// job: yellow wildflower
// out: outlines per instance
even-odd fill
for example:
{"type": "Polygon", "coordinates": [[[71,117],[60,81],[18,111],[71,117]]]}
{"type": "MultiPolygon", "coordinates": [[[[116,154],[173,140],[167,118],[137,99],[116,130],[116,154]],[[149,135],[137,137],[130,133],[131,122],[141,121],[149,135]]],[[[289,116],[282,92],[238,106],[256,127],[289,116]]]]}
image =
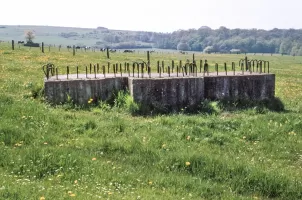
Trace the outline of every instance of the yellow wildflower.
{"type": "Polygon", "coordinates": [[[293,131],[292,131],[287,134],[289,135],[295,135],[297,134],[293,131]]]}
{"type": "Polygon", "coordinates": [[[88,100],[88,104],[91,104],[93,101],[93,99],[91,98],[88,100]]]}
{"type": "Polygon", "coordinates": [[[187,161],[185,164],[186,166],[190,166],[190,162],[187,161]]]}

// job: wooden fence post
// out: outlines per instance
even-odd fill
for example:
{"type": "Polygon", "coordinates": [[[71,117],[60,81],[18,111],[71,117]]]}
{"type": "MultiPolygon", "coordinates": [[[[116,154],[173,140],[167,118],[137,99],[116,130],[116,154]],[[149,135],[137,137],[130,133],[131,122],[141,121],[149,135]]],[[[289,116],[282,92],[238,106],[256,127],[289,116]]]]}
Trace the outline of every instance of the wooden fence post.
{"type": "Polygon", "coordinates": [[[73,45],[73,56],[75,56],[75,45],[73,45]]]}
{"type": "Polygon", "coordinates": [[[110,58],[109,53],[109,48],[105,49],[107,50],[107,59],[109,59],[110,58]]]}

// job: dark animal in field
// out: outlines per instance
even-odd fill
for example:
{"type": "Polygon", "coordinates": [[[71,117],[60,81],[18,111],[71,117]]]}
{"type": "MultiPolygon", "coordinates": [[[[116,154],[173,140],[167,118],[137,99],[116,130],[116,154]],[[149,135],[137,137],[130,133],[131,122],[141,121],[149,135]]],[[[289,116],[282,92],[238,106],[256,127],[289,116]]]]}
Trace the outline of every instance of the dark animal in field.
{"type": "Polygon", "coordinates": [[[124,50],[124,53],[133,53],[135,51],[133,50],[124,50]]]}
{"type": "Polygon", "coordinates": [[[101,53],[102,52],[106,51],[106,48],[100,48],[101,53]]]}
{"type": "Polygon", "coordinates": [[[151,50],[153,51],[150,51],[150,53],[155,53],[155,50],[151,50]]]}
{"type": "Polygon", "coordinates": [[[24,41],[18,41],[18,44],[24,44],[24,41]]]}
{"type": "Polygon", "coordinates": [[[182,54],[188,54],[188,52],[182,51],[179,52],[182,54]]]}
{"type": "Polygon", "coordinates": [[[67,47],[68,49],[72,48],[69,44],[67,47]]]}
{"type": "Polygon", "coordinates": [[[81,47],[80,46],[76,46],[76,49],[81,49],[81,47]]]}
{"type": "Polygon", "coordinates": [[[113,53],[117,52],[116,51],[116,49],[110,49],[109,51],[113,53]]]}

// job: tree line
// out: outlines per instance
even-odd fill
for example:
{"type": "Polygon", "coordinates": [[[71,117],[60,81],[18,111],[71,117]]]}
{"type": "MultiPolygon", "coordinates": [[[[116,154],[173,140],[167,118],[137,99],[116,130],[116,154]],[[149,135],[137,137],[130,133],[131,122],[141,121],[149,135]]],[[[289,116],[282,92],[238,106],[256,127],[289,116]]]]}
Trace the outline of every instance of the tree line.
{"type": "Polygon", "coordinates": [[[152,40],[157,48],[186,50],[199,51],[203,51],[207,49],[211,49],[211,51],[216,52],[228,53],[233,49],[239,49],[243,52],[252,53],[277,53],[293,55],[302,55],[302,29],[278,29],[276,28],[271,30],[251,29],[229,29],[225,27],[221,27],[218,29],[214,30],[208,27],[202,27],[198,29],[180,30],[168,34],[158,33],[154,33],[150,39],[152,40]]]}
{"type": "Polygon", "coordinates": [[[139,31],[133,31],[111,30],[104,28],[95,30],[85,34],[80,35],[73,33],[75,32],[61,34],[60,37],[76,37],[94,39],[96,40],[96,46],[113,48],[148,48],[175,49],[185,51],[196,51],[215,52],[228,53],[232,50],[240,50],[240,52],[255,53],[276,53],[292,55],[302,55],[302,29],[278,29],[276,28],[271,30],[255,29],[229,29],[225,27],[221,27],[218,29],[212,29],[206,26],[203,26],[198,29],[178,30],[171,33],[163,33],[139,31]]]}

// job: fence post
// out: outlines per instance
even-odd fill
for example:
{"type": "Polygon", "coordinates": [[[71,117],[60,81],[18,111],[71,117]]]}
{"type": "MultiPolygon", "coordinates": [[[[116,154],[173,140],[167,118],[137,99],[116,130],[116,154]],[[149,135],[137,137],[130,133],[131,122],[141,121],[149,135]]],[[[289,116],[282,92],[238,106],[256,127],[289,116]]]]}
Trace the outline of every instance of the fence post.
{"type": "Polygon", "coordinates": [[[41,48],[43,54],[44,52],[44,42],[42,42],[42,50],[41,48]]]}
{"type": "Polygon", "coordinates": [[[75,56],[75,45],[73,45],[73,56],[75,56]]]}
{"type": "Polygon", "coordinates": [[[12,50],[14,50],[14,40],[12,40],[12,50]]]}
{"type": "Polygon", "coordinates": [[[107,50],[107,59],[111,58],[110,57],[109,52],[109,48],[105,49],[107,50]]]}

